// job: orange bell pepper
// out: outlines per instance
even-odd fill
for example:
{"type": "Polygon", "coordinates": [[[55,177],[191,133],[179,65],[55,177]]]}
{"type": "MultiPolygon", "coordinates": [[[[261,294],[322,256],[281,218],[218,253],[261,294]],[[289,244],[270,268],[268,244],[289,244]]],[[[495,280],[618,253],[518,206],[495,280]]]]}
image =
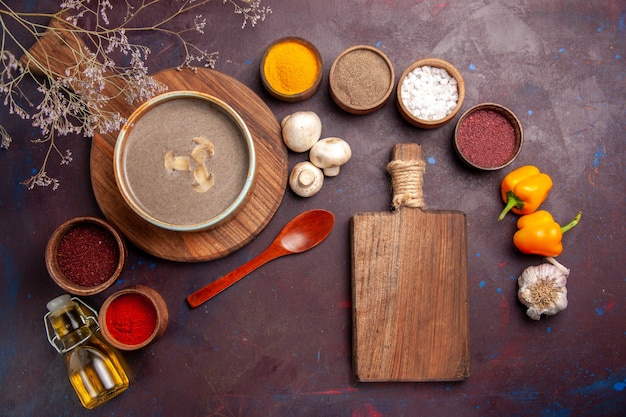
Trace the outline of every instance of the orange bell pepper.
{"type": "Polygon", "coordinates": [[[510,210],[518,214],[525,215],[535,212],[547,197],[553,185],[551,178],[546,174],[541,172],[536,166],[528,165],[516,169],[505,176],[501,184],[501,195],[503,202],[507,204],[499,216],[498,220],[502,220],[510,210]]]}
{"type": "Polygon", "coordinates": [[[579,212],[571,222],[562,227],[555,221],[550,213],[544,210],[540,210],[533,213],[520,217],[517,222],[517,226],[519,230],[515,233],[513,238],[515,246],[523,253],[554,257],[560,255],[563,249],[562,242],[562,238],[563,234],[577,225],[581,217],[582,213],[579,212]]]}

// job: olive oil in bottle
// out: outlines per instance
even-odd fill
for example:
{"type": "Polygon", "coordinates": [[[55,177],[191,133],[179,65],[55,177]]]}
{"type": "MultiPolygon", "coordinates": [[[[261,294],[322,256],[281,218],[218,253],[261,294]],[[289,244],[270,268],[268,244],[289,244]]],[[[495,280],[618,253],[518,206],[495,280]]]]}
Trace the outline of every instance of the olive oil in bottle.
{"type": "Polygon", "coordinates": [[[66,362],[69,379],[84,407],[91,409],[116,396],[128,388],[129,380],[119,360],[113,351],[98,336],[99,329],[95,312],[83,303],[79,304],[79,300],[66,294],[52,300],[47,304],[48,312],[44,319],[49,342],[60,353],[66,355],[66,362]],[[91,316],[86,309],[91,311],[91,316]]]}

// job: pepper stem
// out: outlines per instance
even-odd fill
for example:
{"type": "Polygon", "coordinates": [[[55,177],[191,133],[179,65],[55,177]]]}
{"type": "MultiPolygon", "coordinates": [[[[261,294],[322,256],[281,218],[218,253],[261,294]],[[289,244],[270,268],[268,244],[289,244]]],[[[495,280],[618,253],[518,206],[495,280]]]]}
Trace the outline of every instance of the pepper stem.
{"type": "Polygon", "coordinates": [[[510,210],[515,207],[516,208],[521,209],[523,206],[523,201],[520,200],[513,192],[509,191],[506,193],[507,199],[507,203],[506,205],[500,214],[498,218],[500,222],[510,210]]]}
{"type": "Polygon", "coordinates": [[[576,226],[576,224],[577,226],[582,215],[583,214],[579,211],[573,220],[571,221],[566,225],[561,227],[561,232],[564,233],[570,230],[576,226]]]}

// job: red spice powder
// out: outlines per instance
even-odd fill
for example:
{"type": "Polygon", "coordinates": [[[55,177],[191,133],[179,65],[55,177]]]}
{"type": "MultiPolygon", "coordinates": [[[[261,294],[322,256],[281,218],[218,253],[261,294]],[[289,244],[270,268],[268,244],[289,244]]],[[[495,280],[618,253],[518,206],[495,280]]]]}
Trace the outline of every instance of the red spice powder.
{"type": "Polygon", "coordinates": [[[88,223],[76,226],[66,233],[60,240],[57,251],[57,260],[59,268],[68,280],[78,285],[89,287],[99,285],[112,276],[116,269],[119,261],[119,249],[115,238],[105,228],[93,223],[88,223]]]}
{"type": "Polygon", "coordinates": [[[513,155],[516,149],[516,135],[513,127],[506,117],[496,111],[488,110],[477,110],[466,117],[461,123],[457,132],[457,145],[459,150],[469,161],[478,166],[486,168],[492,168],[500,166],[509,160],[513,155]]]}
{"type": "Polygon", "coordinates": [[[148,298],[140,294],[132,293],[127,293],[121,295],[113,300],[109,306],[105,319],[108,330],[112,337],[121,343],[129,345],[135,345],[144,342],[155,330],[157,322],[157,313],[155,307],[148,298]]]}

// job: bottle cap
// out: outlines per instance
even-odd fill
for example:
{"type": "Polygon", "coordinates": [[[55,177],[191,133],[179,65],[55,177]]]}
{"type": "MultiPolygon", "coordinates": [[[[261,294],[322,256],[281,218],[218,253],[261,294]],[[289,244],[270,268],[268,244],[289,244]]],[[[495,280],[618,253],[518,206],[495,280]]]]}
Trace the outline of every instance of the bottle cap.
{"type": "Polygon", "coordinates": [[[49,301],[46,305],[48,311],[52,312],[57,310],[62,307],[72,302],[71,297],[68,293],[63,295],[59,296],[49,301]]]}

